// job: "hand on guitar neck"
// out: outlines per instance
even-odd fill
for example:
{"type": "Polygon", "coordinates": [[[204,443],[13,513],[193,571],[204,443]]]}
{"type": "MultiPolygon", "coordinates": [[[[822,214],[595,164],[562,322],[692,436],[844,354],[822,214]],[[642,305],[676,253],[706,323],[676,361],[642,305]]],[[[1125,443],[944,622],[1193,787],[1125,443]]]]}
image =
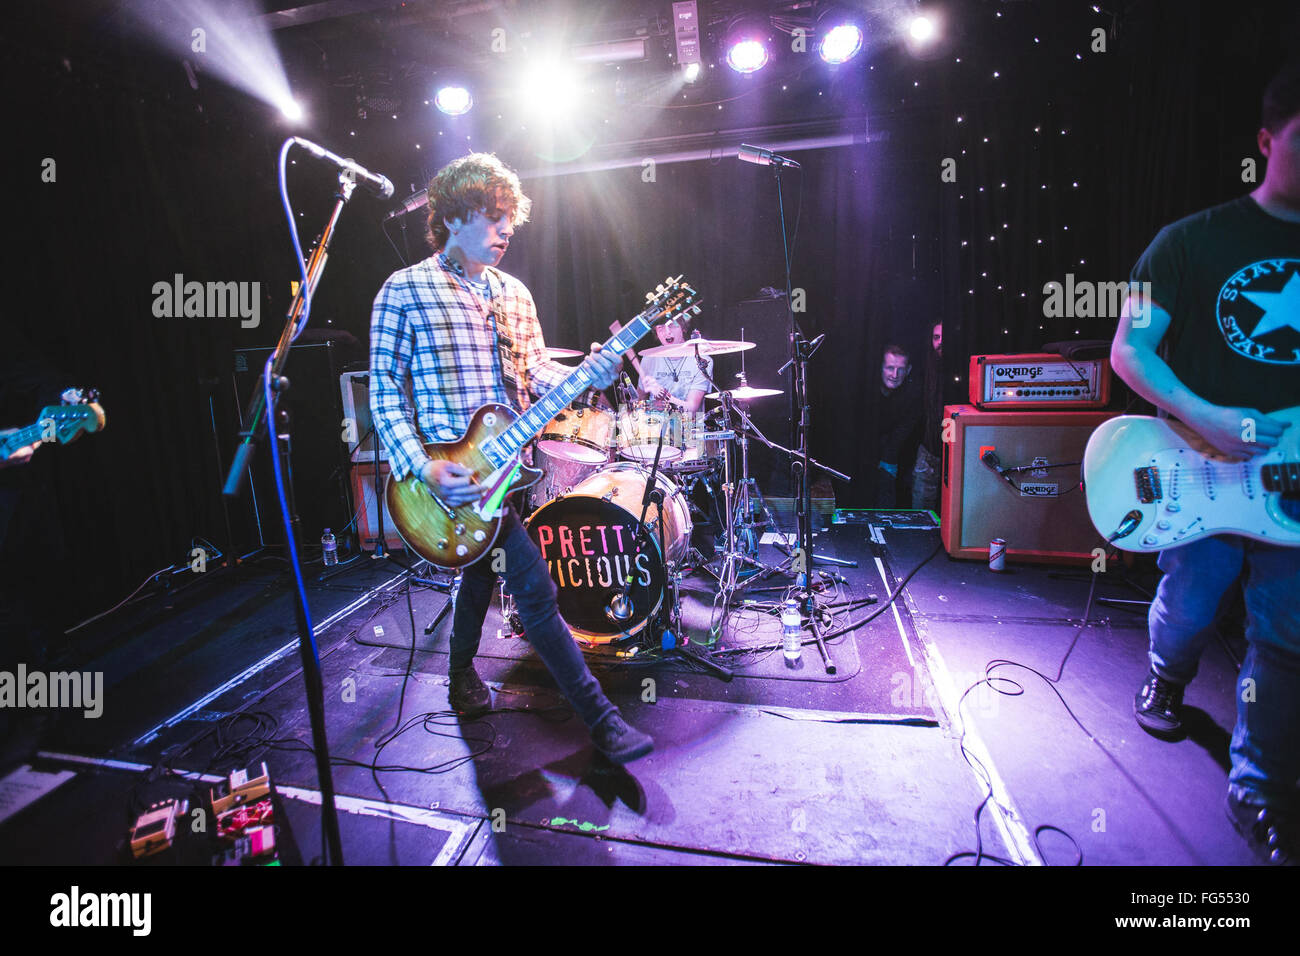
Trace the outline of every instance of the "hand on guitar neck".
{"type": "MultiPolygon", "coordinates": [[[[19,447],[0,459],[0,469],[24,464],[28,462],[41,442],[38,441],[29,445],[19,447]]],[[[0,443],[8,436],[16,433],[19,429],[0,430],[0,443]]]]}

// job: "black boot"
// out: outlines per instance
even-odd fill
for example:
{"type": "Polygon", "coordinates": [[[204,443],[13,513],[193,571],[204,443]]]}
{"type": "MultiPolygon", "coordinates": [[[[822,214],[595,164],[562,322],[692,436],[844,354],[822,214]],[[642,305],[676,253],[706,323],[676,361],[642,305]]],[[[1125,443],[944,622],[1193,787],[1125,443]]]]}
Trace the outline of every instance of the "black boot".
{"type": "Polygon", "coordinates": [[[1170,736],[1178,733],[1182,727],[1182,704],[1185,685],[1166,680],[1151,671],[1135,697],[1134,710],[1137,721],[1144,729],[1158,736],[1170,736]]]}
{"type": "Polygon", "coordinates": [[[478,716],[491,710],[491,698],[490,693],[471,664],[467,669],[449,672],[449,701],[451,709],[459,714],[470,716],[478,716]]]}

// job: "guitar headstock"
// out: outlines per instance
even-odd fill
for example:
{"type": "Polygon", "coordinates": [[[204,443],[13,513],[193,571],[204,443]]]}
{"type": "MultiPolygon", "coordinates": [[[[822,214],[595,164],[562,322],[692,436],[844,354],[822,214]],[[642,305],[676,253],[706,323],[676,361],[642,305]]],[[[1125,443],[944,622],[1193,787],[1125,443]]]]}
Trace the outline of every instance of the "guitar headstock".
{"type": "Polygon", "coordinates": [[[43,442],[69,443],[83,432],[97,432],[106,425],[106,415],[99,403],[98,390],[70,388],[61,393],[62,405],[48,406],[42,410],[39,419],[43,442]]]}
{"type": "Polygon", "coordinates": [[[648,304],[642,315],[650,325],[663,321],[685,317],[692,318],[699,315],[701,311],[697,303],[700,299],[698,294],[680,275],[676,277],[668,277],[651,292],[646,294],[648,304]]]}

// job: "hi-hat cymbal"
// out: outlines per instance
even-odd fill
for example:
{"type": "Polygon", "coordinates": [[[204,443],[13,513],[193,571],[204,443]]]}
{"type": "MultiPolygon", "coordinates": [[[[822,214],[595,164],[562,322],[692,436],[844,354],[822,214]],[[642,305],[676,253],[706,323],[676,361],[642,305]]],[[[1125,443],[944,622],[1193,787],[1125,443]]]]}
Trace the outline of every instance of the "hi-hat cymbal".
{"type": "MultiPolygon", "coordinates": [[[[746,385],[738,388],[732,389],[727,392],[734,400],[745,401],[756,398],[783,394],[783,390],[750,387],[746,385]]],[[[708,399],[721,399],[723,392],[715,392],[707,395],[708,399]]]]}
{"type": "Polygon", "coordinates": [[[548,347],[546,351],[547,358],[552,360],[579,357],[583,356],[583,352],[576,350],[569,349],[548,347]]]}
{"type": "Polygon", "coordinates": [[[697,353],[702,356],[709,356],[736,352],[754,348],[756,343],[736,340],[709,340],[701,338],[693,338],[680,343],[659,346],[639,351],[640,356],[645,358],[656,357],[667,358],[694,357],[697,353]]]}

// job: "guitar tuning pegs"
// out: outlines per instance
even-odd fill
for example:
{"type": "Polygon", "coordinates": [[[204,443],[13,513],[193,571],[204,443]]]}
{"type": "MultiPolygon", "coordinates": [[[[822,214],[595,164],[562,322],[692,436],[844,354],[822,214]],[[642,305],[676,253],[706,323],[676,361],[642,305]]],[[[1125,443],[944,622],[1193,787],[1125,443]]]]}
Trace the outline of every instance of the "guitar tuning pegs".
{"type": "Polygon", "coordinates": [[[646,293],[645,298],[647,302],[653,302],[655,298],[655,293],[646,293]]]}

